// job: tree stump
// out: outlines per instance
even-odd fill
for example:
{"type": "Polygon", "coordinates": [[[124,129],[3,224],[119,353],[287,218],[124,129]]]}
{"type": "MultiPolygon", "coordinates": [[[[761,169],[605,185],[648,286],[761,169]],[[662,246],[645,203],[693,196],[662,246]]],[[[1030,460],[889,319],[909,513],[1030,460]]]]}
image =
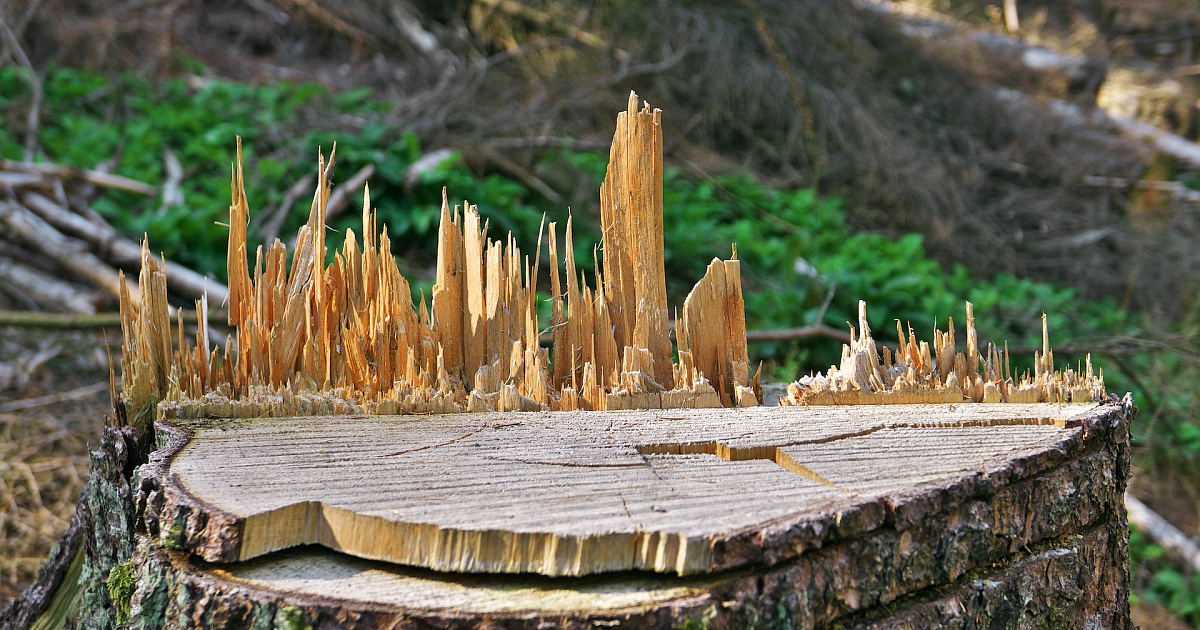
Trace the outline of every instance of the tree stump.
{"type": "Polygon", "coordinates": [[[563,628],[621,627],[980,628],[1128,628],[1126,523],[1122,497],[1128,472],[1128,424],[1134,408],[1127,402],[1101,405],[917,405],[552,413],[176,420],[159,426],[166,443],[141,470],[133,587],[130,591],[132,627],[563,628]]]}
{"type": "Polygon", "coordinates": [[[137,297],[122,283],[121,392],[73,526],[30,594],[0,615],[2,627],[267,628],[1129,628],[1125,492],[1132,401],[1109,398],[1091,360],[1057,370],[1043,317],[1043,346],[1030,371],[1013,373],[1006,348],[980,345],[969,302],[962,351],[951,320],[929,345],[898,324],[895,348],[875,343],[861,302],[857,328],[838,365],[790,384],[780,407],[767,407],[758,374],[751,376],[739,260],[713,260],[674,320],[674,349],[663,268],[661,114],[631,97],[617,127],[601,200],[603,265],[597,256],[593,291],[575,265],[571,220],[567,220],[562,283],[555,225],[547,226],[552,311],[546,349],[537,312],[540,253],[524,258],[512,238],[494,241],[473,205],[452,212],[444,196],[434,291],[417,306],[364,195],[362,247],[351,230],[330,265],[324,238],[333,164],[321,160],[312,209],[291,256],[281,241],[257,251],[250,275],[245,229],[249,212],[238,159],[234,174],[228,259],[230,337],[214,348],[201,299],[194,344],[186,340],[182,315],[172,330],[165,269],[144,242],[137,297]]]}

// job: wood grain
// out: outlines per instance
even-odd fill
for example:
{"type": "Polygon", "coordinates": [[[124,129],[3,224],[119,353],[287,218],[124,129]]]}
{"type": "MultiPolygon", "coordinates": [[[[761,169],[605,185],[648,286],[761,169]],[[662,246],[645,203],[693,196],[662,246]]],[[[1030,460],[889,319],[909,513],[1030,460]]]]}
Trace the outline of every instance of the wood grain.
{"type": "Polygon", "coordinates": [[[957,406],[905,405],[874,408],[764,408],[610,412],[320,417],[191,421],[177,428],[162,426],[173,442],[146,471],[146,518],[170,544],[212,561],[244,560],[296,545],[316,543],[357,556],[446,571],[575,575],[634,569],[683,574],[704,573],[793,555],[806,544],[820,544],[828,528],[874,528],[884,523],[884,503],[895,518],[905,518],[907,496],[929,501],[941,489],[1002,483],[1011,475],[1027,475],[1062,456],[1063,444],[1081,439],[1081,424],[1105,408],[1073,405],[966,404],[957,406]]]}
{"type": "MultiPolygon", "coordinates": [[[[134,628],[158,628],[166,618],[178,626],[240,628],[270,627],[582,629],[613,626],[625,628],[959,628],[1129,628],[1125,520],[1120,500],[1128,473],[1128,427],[1134,408],[1127,402],[1102,406],[1066,419],[1057,437],[986,463],[973,474],[898,490],[871,505],[832,514],[826,509],[764,523],[749,536],[729,538],[713,547],[723,569],[696,575],[618,572],[581,577],[448,573],[358,559],[310,545],[241,562],[209,564],[189,554],[169,552],[188,540],[163,536],[146,498],[154,477],[143,477],[142,508],[150,537],[140,539],[133,558],[140,575],[132,600],[134,628]]],[[[921,444],[945,431],[1026,431],[1034,427],[1009,424],[1046,416],[1033,407],[1012,417],[968,417],[957,423],[918,413],[897,419],[898,423],[848,438],[845,431],[860,422],[851,417],[819,416],[834,426],[809,425],[788,450],[842,445],[856,440],[862,452],[894,432],[926,431],[902,449],[908,455],[930,450],[921,444]]],[[[832,477],[839,467],[859,469],[832,451],[824,463],[809,462],[832,477]]],[[[767,415],[764,424],[778,430],[778,419],[767,415]]],[[[956,465],[971,465],[972,455],[965,453],[956,465]]],[[[746,436],[737,448],[752,448],[753,439],[746,436]]],[[[644,425],[626,430],[650,434],[644,425]]]]}

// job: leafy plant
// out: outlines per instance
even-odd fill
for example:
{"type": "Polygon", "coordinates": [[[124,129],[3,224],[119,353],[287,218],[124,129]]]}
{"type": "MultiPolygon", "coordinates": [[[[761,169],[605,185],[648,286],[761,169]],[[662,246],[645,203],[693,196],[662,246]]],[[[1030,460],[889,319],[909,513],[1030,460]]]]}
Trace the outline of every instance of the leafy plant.
{"type": "Polygon", "coordinates": [[[1136,598],[1150,601],[1160,605],[1193,626],[1200,627],[1200,574],[1188,574],[1179,570],[1165,556],[1162,548],[1146,539],[1136,526],[1131,524],[1129,544],[1131,577],[1137,590],[1136,598]]]}

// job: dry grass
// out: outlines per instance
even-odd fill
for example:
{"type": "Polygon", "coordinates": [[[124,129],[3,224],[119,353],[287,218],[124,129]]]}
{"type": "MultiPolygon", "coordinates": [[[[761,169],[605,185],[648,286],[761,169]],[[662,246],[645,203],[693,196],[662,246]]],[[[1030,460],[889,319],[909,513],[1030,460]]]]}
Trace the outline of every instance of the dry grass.
{"type": "MultiPolygon", "coordinates": [[[[17,595],[36,575],[37,569],[67,527],[88,475],[87,445],[96,442],[109,404],[106,390],[82,399],[51,402],[33,407],[0,412],[0,608],[17,595]]],[[[35,354],[48,351],[55,356],[25,375],[23,386],[0,389],[0,410],[13,408],[13,403],[70,391],[108,378],[101,342],[92,335],[77,333],[43,334],[0,328],[0,365],[15,365],[35,354]]]]}

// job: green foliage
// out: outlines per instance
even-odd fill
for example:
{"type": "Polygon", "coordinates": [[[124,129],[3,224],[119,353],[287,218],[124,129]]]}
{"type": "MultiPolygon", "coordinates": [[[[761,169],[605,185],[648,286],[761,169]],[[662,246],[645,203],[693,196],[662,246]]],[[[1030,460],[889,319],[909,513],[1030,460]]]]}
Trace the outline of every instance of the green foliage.
{"type": "MultiPolygon", "coordinates": [[[[51,68],[45,79],[45,102],[39,140],[45,159],[88,169],[119,155],[113,172],[158,186],[165,180],[164,150],[173,151],[185,169],[183,207],[160,209],[160,200],[110,190],[93,204],[94,209],[133,239],[149,233],[154,249],[183,264],[223,279],[230,169],[238,135],[244,140],[247,193],[253,221],[267,208],[275,206],[294,182],[315,170],[319,149],[327,155],[337,143],[334,181],[344,181],[369,163],[377,168],[371,183],[375,203],[395,245],[419,266],[431,262],[443,185],[458,199],[470,199],[492,223],[494,234],[511,229],[517,236],[535,238],[541,211],[527,207],[528,193],[522,185],[500,177],[477,178],[454,161],[427,174],[411,191],[402,184],[406,169],[422,155],[416,136],[375,123],[353,132],[309,131],[307,122],[322,114],[366,116],[387,108],[365,89],[331,95],[319,86],[280,83],[255,86],[217,80],[195,89],[179,78],[153,83],[130,76],[112,79],[72,69],[51,68]]],[[[18,135],[7,130],[21,128],[28,97],[27,83],[18,69],[0,70],[0,115],[5,131],[0,153],[9,159],[21,158],[22,146],[18,135]]],[[[294,205],[280,237],[287,238],[305,219],[309,205],[303,201],[294,205]]],[[[335,229],[360,226],[358,212],[348,212],[330,226],[335,229]]],[[[255,225],[250,226],[251,246],[257,244],[255,225]]]]}
{"type": "Polygon", "coordinates": [[[1137,597],[1159,604],[1194,627],[1200,627],[1200,574],[1188,574],[1180,571],[1165,558],[1163,549],[1148,540],[1131,523],[1129,544],[1131,577],[1138,592],[1137,597]]]}
{"type": "MultiPolygon", "coordinates": [[[[387,108],[365,88],[332,95],[319,86],[281,83],[255,86],[217,80],[195,88],[179,78],[153,83],[127,75],[112,79],[77,70],[52,67],[46,74],[44,116],[39,140],[47,159],[88,169],[119,155],[114,172],[159,186],[164,180],[163,151],[172,150],[185,168],[183,207],[161,209],[159,200],[111,190],[93,203],[95,209],[131,238],[149,233],[154,249],[184,264],[223,279],[229,172],[237,136],[243,137],[248,197],[251,209],[251,246],[257,244],[255,227],[265,209],[275,206],[292,183],[315,170],[317,153],[337,145],[335,181],[344,181],[369,163],[377,169],[371,180],[372,201],[407,269],[432,267],[443,186],[453,201],[466,199],[478,205],[495,238],[510,230],[523,248],[532,253],[543,212],[562,221],[564,213],[511,179],[493,175],[478,177],[454,158],[423,175],[415,186],[404,185],[406,169],[422,156],[416,136],[375,122],[354,131],[328,131],[330,113],[370,118],[387,108]]],[[[1028,346],[1040,343],[1040,313],[1049,312],[1056,339],[1070,339],[1091,331],[1112,331],[1121,326],[1118,308],[1077,300],[1071,290],[1003,275],[981,283],[960,267],[946,271],[926,256],[918,234],[894,238],[850,231],[838,199],[819,199],[811,190],[779,191],[765,187],[746,175],[694,181],[670,170],[664,186],[666,266],[672,304],[679,304],[714,256],[727,257],[734,242],[743,265],[748,324],[752,328],[780,328],[822,323],[838,327],[856,319],[858,299],[867,300],[872,328],[887,338],[897,319],[924,332],[954,315],[962,326],[964,300],[974,301],[982,339],[1028,346]]],[[[776,368],[771,378],[792,379],[798,370],[821,369],[837,358],[837,343],[762,343],[756,353],[776,368]]],[[[19,126],[29,86],[19,69],[0,70],[0,113],[6,129],[19,126]]],[[[546,168],[575,167],[597,187],[608,162],[605,154],[561,152],[545,156],[546,168]]],[[[590,271],[598,221],[584,215],[575,224],[576,253],[582,270],[590,271]]],[[[286,239],[305,219],[309,205],[302,201],[294,205],[281,234],[286,239]]],[[[357,211],[336,218],[330,227],[339,231],[360,226],[357,211]]],[[[22,149],[15,134],[5,134],[0,153],[16,158],[22,149]]]]}

